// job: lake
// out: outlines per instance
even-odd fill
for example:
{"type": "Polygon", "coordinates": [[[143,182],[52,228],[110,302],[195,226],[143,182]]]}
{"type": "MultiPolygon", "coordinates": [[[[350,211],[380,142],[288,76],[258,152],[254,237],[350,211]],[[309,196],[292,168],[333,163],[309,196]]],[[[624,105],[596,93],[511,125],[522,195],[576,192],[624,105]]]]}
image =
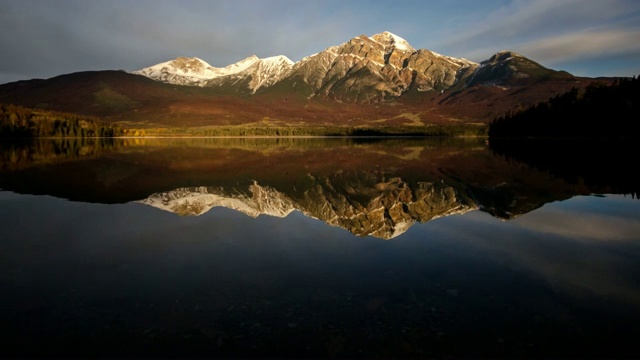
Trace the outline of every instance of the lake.
{"type": "Polygon", "coordinates": [[[489,143],[482,139],[280,138],[222,139],[84,139],[50,140],[0,144],[0,296],[3,357],[48,356],[359,357],[515,357],[624,356],[632,353],[640,326],[640,220],[639,181],[631,163],[632,145],[606,142],[543,142],[489,143]]]}

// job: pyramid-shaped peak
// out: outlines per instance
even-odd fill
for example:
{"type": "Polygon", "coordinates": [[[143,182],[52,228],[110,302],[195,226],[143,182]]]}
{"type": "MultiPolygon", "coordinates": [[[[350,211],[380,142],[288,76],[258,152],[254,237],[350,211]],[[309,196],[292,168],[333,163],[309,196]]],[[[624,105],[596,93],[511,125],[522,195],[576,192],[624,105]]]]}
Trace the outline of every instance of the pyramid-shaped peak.
{"type": "Polygon", "coordinates": [[[369,38],[382,44],[386,47],[390,47],[392,46],[399,50],[408,51],[415,51],[415,49],[404,39],[388,31],[383,32],[372,36],[369,38]]]}

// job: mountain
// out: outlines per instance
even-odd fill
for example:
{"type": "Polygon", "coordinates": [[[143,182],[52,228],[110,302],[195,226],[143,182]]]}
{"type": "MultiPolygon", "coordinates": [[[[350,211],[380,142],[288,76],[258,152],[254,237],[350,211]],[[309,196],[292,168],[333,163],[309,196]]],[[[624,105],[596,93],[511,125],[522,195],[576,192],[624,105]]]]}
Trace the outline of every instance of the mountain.
{"type": "MultiPolygon", "coordinates": [[[[254,56],[255,60],[248,66],[242,70],[222,76],[215,77],[206,81],[203,86],[216,87],[239,87],[250,90],[251,93],[255,93],[259,88],[273,85],[289,74],[294,62],[289,59],[285,56],[281,55],[262,59],[259,59],[254,56]]],[[[229,66],[235,66],[237,63],[229,66]]]]}
{"type": "Polygon", "coordinates": [[[213,78],[226,75],[235,72],[240,71],[249,66],[255,61],[253,56],[238,63],[230,65],[224,68],[217,68],[213,67],[206,62],[198,58],[180,57],[174,60],[161,63],[140,70],[134,71],[131,73],[142,75],[154,80],[180,85],[202,86],[204,81],[213,78]]]}
{"type": "Polygon", "coordinates": [[[303,92],[309,97],[318,96],[345,101],[367,102],[384,100],[400,96],[412,87],[419,91],[444,90],[466,78],[477,68],[478,64],[468,60],[444,56],[427,50],[416,50],[407,41],[389,31],[371,36],[360,35],[342,44],[304,58],[295,64],[283,55],[259,60],[255,55],[224,68],[215,68],[197,58],[180,58],[132,72],[160,81],[181,85],[234,88],[239,92],[249,89],[252,94],[262,87],[266,88],[282,81],[293,91],[298,87],[303,87],[303,92]]]}
{"type": "Polygon", "coordinates": [[[171,84],[193,86],[208,86],[212,87],[233,86],[242,83],[253,92],[262,86],[269,86],[276,82],[284,75],[288,74],[293,62],[284,55],[261,59],[253,55],[238,62],[222,68],[214,68],[206,62],[196,57],[192,58],[181,57],[132,72],[134,74],[142,75],[151,79],[171,84]]]}
{"type": "Polygon", "coordinates": [[[535,62],[517,53],[510,51],[504,50],[497,53],[487,60],[483,61],[467,82],[467,86],[482,85],[513,85],[522,82],[527,82],[556,77],[561,78],[569,78],[573,77],[567,72],[550,70],[535,62]]]}
{"type": "Polygon", "coordinates": [[[310,97],[319,96],[337,100],[353,102],[377,102],[397,98],[407,91],[414,89],[418,91],[443,90],[465,79],[479,65],[467,60],[448,57],[426,50],[416,50],[405,40],[389,32],[369,36],[360,35],[341,45],[329,48],[320,53],[309,56],[295,64],[290,75],[282,80],[292,89],[301,84],[307,88],[303,91],[310,97]]]}
{"type": "Polygon", "coordinates": [[[483,124],[510,111],[541,102],[575,87],[584,88],[598,79],[575,77],[566,72],[549,69],[519,54],[509,51],[500,51],[481,63],[442,55],[426,49],[416,49],[405,40],[389,31],[369,36],[361,35],[295,62],[282,55],[261,59],[254,55],[228,66],[217,68],[198,58],[182,57],[128,73],[121,71],[102,71],[67,74],[44,80],[30,80],[0,85],[0,102],[37,108],[96,116],[131,127],[190,127],[247,125],[260,126],[389,126],[417,128],[433,125],[483,124]]]}
{"type": "Polygon", "coordinates": [[[262,88],[262,93],[269,93],[269,87],[279,83],[278,92],[285,90],[301,93],[308,97],[319,97],[349,102],[377,102],[395,99],[412,90],[419,92],[443,92],[451,88],[459,90],[479,85],[486,86],[525,85],[546,78],[571,78],[571,74],[551,70],[517,53],[503,50],[479,64],[465,59],[446,56],[424,49],[417,50],[402,38],[388,31],[370,36],[360,35],[342,44],[328,48],[321,52],[304,58],[295,64],[283,55],[259,60],[255,55],[223,68],[215,68],[197,58],[180,58],[133,72],[157,80],[173,84],[234,89],[235,92],[255,92],[262,88]]]}

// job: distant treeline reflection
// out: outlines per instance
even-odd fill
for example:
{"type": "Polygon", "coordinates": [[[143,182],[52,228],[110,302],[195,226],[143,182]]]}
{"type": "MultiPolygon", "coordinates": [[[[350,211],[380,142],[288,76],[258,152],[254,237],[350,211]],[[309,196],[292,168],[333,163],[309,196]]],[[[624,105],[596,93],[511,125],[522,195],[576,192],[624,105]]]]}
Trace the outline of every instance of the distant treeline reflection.
{"type": "Polygon", "coordinates": [[[194,139],[177,137],[176,138],[91,138],[42,138],[4,139],[0,144],[0,171],[11,171],[39,165],[84,159],[115,151],[127,151],[124,149],[138,149],[142,151],[157,149],[186,148],[238,150],[262,153],[272,153],[305,150],[319,150],[338,147],[350,149],[372,146],[383,148],[408,147],[433,147],[452,146],[459,149],[472,149],[485,146],[484,140],[480,138],[433,137],[429,138],[417,137],[413,138],[405,137],[338,137],[334,138],[328,137],[286,138],[276,137],[252,138],[243,137],[231,138],[202,138],[194,139]]]}
{"type": "Polygon", "coordinates": [[[108,151],[113,151],[125,145],[123,141],[112,138],[57,138],[44,140],[32,139],[24,139],[9,141],[6,140],[0,143],[0,169],[4,171],[10,171],[32,166],[93,157],[108,151]]]}

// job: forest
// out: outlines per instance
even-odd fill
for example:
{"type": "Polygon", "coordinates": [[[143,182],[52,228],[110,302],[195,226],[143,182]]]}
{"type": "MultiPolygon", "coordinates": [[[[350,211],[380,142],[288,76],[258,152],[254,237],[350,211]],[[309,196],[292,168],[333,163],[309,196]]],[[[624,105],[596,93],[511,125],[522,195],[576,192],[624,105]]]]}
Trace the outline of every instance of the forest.
{"type": "Polygon", "coordinates": [[[65,113],[26,108],[8,104],[0,104],[0,138],[23,138],[46,137],[113,137],[123,135],[123,130],[117,126],[103,123],[99,119],[91,117],[65,113]]]}
{"type": "Polygon", "coordinates": [[[615,79],[611,85],[600,82],[592,83],[582,92],[575,88],[565,93],[525,109],[507,114],[492,121],[489,126],[488,134],[490,138],[520,138],[524,137],[539,138],[625,138],[637,136],[640,126],[640,79],[634,78],[625,78],[615,79]]]}
{"type": "Polygon", "coordinates": [[[354,127],[333,125],[315,126],[268,126],[251,124],[241,125],[194,127],[148,128],[130,128],[124,130],[124,135],[131,137],[143,136],[162,137],[179,137],[183,136],[194,137],[249,137],[253,136],[276,137],[297,137],[320,136],[355,137],[485,137],[487,127],[467,124],[457,125],[397,126],[362,126],[354,127]]]}

